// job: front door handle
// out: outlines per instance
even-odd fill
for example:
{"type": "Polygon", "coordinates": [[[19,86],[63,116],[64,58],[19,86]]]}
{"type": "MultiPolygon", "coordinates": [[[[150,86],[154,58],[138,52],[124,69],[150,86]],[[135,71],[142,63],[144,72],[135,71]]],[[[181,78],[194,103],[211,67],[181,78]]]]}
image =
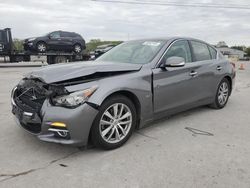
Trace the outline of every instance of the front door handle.
{"type": "Polygon", "coordinates": [[[192,73],[191,71],[189,75],[193,77],[197,75],[197,72],[196,71],[192,71],[192,73]]]}

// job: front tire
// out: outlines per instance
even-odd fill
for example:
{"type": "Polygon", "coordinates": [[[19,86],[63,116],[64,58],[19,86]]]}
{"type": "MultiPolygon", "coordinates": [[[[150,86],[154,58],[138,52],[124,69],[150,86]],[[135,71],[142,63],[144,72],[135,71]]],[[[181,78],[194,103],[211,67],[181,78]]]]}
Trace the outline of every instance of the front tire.
{"type": "Polygon", "coordinates": [[[95,119],[91,129],[91,139],[94,145],[99,148],[108,150],[117,148],[123,145],[129,138],[131,136],[136,124],[136,110],[134,104],[126,97],[122,95],[118,95],[111,97],[104,101],[100,108],[99,112],[95,119]]]}
{"type": "Polygon", "coordinates": [[[36,46],[37,51],[41,53],[45,53],[47,50],[47,46],[45,42],[38,42],[36,46]]]}
{"type": "Polygon", "coordinates": [[[209,106],[216,109],[221,109],[225,107],[228,101],[231,89],[230,84],[228,80],[229,79],[223,78],[218,87],[215,99],[213,103],[209,106]]]}

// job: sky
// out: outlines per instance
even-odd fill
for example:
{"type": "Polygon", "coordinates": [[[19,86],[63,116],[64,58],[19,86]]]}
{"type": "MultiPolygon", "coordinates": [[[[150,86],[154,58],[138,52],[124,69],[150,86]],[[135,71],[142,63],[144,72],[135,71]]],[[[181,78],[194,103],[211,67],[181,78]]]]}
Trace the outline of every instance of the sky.
{"type": "MultiPolygon", "coordinates": [[[[91,39],[112,40],[128,40],[144,38],[176,36],[183,36],[196,38],[215,44],[219,41],[224,41],[229,45],[243,45],[250,46],[250,9],[226,9],[181,7],[150,5],[141,5],[129,4],[109,3],[87,0],[0,0],[0,29],[7,27],[12,28],[12,32],[13,38],[25,39],[24,38],[40,36],[52,31],[59,30],[73,31],[82,35],[87,41],[91,39]]],[[[226,5],[231,4],[250,6],[249,0],[222,0],[218,1],[214,0],[156,0],[159,2],[176,2],[180,4],[185,3],[218,3],[226,5]]],[[[137,1],[146,2],[151,0],[120,0],[123,1],[137,1]]]]}

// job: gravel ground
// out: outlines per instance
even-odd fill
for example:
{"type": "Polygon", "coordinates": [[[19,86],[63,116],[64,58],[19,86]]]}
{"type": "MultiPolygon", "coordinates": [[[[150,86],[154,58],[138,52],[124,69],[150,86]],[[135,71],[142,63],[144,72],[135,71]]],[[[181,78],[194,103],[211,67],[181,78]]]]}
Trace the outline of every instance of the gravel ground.
{"type": "Polygon", "coordinates": [[[24,67],[0,68],[0,120],[1,124],[0,139],[0,187],[6,188],[11,187],[23,187],[27,188],[40,187],[183,187],[187,188],[214,187],[224,188],[237,187],[250,187],[250,99],[250,62],[244,62],[246,70],[237,70],[237,76],[235,88],[226,107],[221,110],[214,110],[207,107],[201,107],[181,113],[170,118],[155,122],[148,127],[135,132],[129,141],[121,148],[111,151],[102,151],[95,148],[83,150],[77,148],[42,142],[24,131],[15,124],[10,110],[10,91],[23,74],[37,68],[35,67],[24,67]],[[189,127],[212,133],[206,135],[194,134],[185,127],[189,127]]]}

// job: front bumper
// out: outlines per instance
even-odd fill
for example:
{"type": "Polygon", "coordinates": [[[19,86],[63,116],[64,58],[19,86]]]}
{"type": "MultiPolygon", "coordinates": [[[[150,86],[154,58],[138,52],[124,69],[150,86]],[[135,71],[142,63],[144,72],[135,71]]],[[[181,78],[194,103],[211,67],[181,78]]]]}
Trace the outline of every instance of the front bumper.
{"type": "Polygon", "coordinates": [[[48,99],[45,100],[41,109],[40,113],[24,111],[20,105],[16,104],[12,97],[12,111],[18,124],[27,131],[34,135],[36,135],[40,140],[50,142],[80,146],[87,145],[89,133],[93,122],[98,112],[99,111],[85,103],[77,108],[71,109],[61,107],[53,106],[50,103],[48,99]],[[66,128],[61,129],[60,127],[55,127],[51,126],[51,122],[61,122],[65,124],[66,128]]]}
{"type": "Polygon", "coordinates": [[[34,50],[36,49],[35,43],[32,41],[30,42],[25,42],[23,45],[25,51],[34,50]]]}

